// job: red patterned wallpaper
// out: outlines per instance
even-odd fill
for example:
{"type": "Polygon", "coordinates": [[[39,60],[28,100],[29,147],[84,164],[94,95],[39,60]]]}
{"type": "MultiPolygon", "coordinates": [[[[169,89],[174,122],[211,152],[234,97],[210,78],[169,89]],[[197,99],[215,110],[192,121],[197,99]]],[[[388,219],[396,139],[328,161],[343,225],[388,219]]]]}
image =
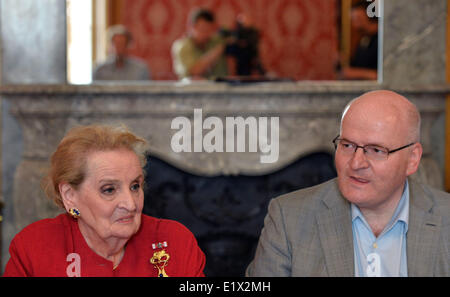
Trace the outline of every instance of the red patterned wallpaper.
{"type": "Polygon", "coordinates": [[[127,2],[121,13],[123,24],[127,26],[133,34],[135,43],[131,53],[147,61],[152,73],[153,79],[171,80],[176,78],[172,70],[170,49],[174,40],[185,34],[188,14],[194,7],[203,7],[210,8],[215,13],[218,24],[229,27],[238,14],[243,13],[252,18],[254,24],[261,32],[260,54],[265,68],[280,77],[287,77],[299,80],[323,80],[334,79],[334,62],[338,56],[337,27],[336,19],[337,15],[336,0],[132,0],[127,2]]]}

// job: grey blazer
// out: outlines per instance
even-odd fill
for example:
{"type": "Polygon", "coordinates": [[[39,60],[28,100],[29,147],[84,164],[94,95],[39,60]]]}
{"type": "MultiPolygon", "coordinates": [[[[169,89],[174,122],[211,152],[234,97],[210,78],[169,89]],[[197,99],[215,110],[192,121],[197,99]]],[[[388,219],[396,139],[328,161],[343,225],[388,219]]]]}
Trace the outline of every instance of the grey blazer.
{"type": "MultiPolygon", "coordinates": [[[[246,272],[246,276],[354,276],[354,258],[350,203],[341,195],[337,185],[338,180],[334,179],[317,186],[296,191],[273,199],[270,203],[255,255],[246,272]]],[[[409,222],[407,236],[407,260],[408,276],[450,276],[450,194],[427,187],[408,179],[410,194],[409,222]]]]}

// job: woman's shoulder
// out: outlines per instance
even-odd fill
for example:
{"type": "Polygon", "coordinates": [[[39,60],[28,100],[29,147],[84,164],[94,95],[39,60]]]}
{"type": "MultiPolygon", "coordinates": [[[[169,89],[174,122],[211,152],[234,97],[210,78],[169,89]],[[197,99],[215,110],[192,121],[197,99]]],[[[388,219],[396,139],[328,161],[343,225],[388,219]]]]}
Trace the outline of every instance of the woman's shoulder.
{"type": "Polygon", "coordinates": [[[158,218],[142,214],[142,222],[143,228],[147,229],[147,231],[151,231],[161,233],[187,233],[191,234],[191,232],[186,226],[181,223],[174,220],[158,218]]]}
{"type": "Polygon", "coordinates": [[[48,218],[39,220],[30,224],[22,229],[15,237],[16,240],[24,239],[27,240],[32,240],[34,239],[42,242],[45,238],[53,237],[57,234],[63,235],[65,231],[64,230],[69,226],[70,222],[69,223],[70,218],[65,214],[61,214],[53,218],[48,218]]]}
{"type": "Polygon", "coordinates": [[[173,220],[157,218],[149,216],[142,214],[142,225],[141,233],[147,235],[145,236],[154,240],[164,242],[162,241],[168,240],[182,242],[189,239],[195,239],[193,233],[185,226],[181,223],[173,220]]]}

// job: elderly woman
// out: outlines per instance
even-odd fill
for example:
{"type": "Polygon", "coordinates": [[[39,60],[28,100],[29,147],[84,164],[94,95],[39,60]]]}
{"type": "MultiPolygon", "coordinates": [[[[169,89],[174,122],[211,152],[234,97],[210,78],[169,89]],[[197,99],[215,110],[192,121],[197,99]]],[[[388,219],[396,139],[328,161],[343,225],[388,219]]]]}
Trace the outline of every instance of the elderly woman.
{"type": "Polygon", "coordinates": [[[123,129],[104,126],[85,126],[72,129],[61,142],[51,158],[51,167],[44,184],[45,193],[67,212],[51,219],[44,219],[31,224],[15,236],[10,245],[10,258],[3,276],[177,276],[204,276],[205,257],[191,232],[181,224],[174,221],[154,218],[142,214],[144,198],[143,190],[144,176],[142,168],[145,162],[143,151],[145,141],[123,129]]]}

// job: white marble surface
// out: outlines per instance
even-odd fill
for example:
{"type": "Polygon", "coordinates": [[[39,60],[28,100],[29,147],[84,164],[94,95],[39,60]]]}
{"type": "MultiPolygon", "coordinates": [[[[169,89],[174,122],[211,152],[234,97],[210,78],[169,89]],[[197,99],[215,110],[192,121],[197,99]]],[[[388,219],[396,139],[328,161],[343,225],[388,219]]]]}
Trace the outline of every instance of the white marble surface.
{"type": "Polygon", "coordinates": [[[386,0],[384,3],[384,10],[383,63],[383,73],[384,83],[392,87],[408,85],[445,84],[446,80],[445,74],[446,68],[446,42],[447,0],[386,0]]]}
{"type": "Polygon", "coordinates": [[[182,94],[187,93],[206,94],[210,93],[217,94],[249,94],[254,93],[258,94],[315,93],[349,93],[357,95],[366,91],[382,89],[389,89],[400,92],[417,93],[450,93],[450,84],[434,82],[428,83],[409,83],[393,86],[389,82],[379,83],[376,81],[309,81],[245,83],[237,85],[207,81],[198,81],[187,83],[183,83],[175,81],[152,81],[150,82],[107,82],[88,85],[50,84],[8,84],[0,85],[0,94],[7,95],[32,94],[52,94],[56,95],[79,94],[166,94],[182,94]]]}

